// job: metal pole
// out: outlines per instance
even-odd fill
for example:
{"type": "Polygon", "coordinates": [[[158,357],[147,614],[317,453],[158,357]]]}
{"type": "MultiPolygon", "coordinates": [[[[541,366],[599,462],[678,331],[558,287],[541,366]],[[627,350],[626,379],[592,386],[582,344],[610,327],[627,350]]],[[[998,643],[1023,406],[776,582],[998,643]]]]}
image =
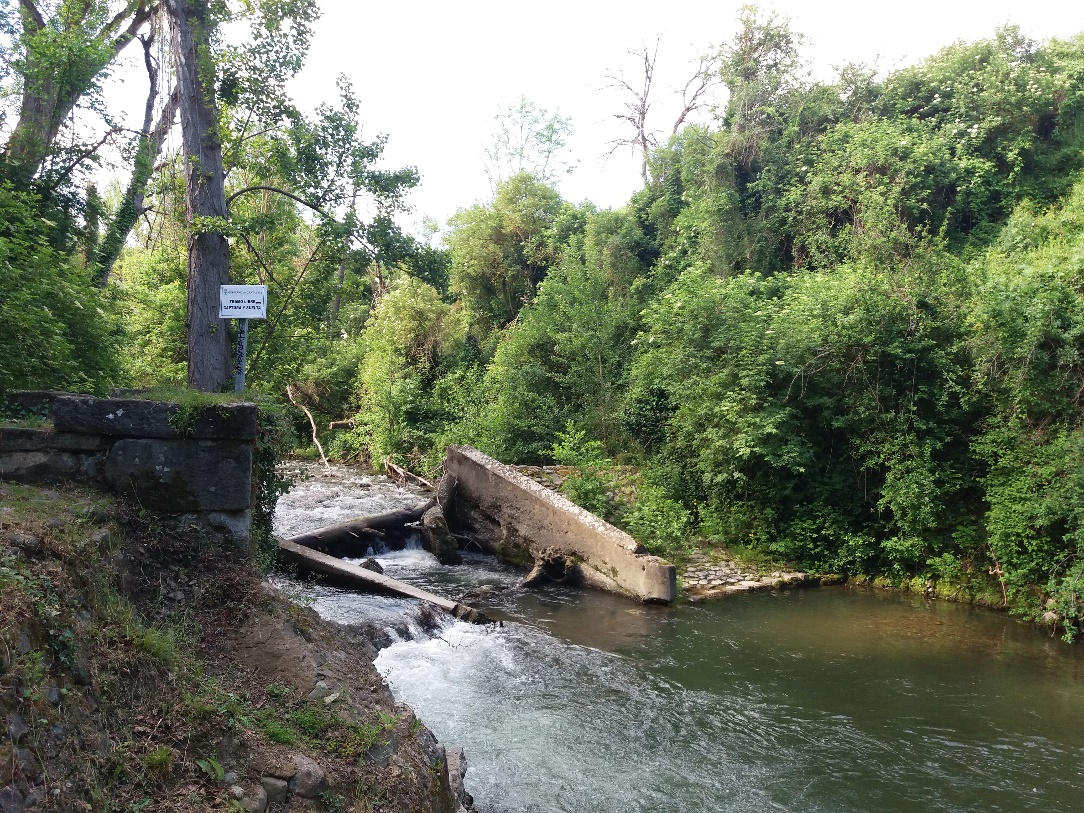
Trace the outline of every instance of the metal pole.
{"type": "Polygon", "coordinates": [[[240,393],[244,391],[245,385],[246,360],[247,352],[248,319],[244,318],[238,320],[238,324],[235,361],[235,392],[240,393]]]}

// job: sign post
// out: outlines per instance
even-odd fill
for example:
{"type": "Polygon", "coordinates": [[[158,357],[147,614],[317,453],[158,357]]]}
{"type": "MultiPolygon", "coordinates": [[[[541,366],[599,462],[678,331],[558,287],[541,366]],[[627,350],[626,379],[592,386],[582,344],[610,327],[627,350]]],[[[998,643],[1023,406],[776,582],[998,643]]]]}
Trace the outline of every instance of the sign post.
{"type": "Polygon", "coordinates": [[[244,391],[247,356],[248,319],[266,319],[267,301],[267,285],[225,285],[220,287],[220,300],[219,319],[238,318],[238,326],[235,359],[235,391],[239,393],[244,391]]]}

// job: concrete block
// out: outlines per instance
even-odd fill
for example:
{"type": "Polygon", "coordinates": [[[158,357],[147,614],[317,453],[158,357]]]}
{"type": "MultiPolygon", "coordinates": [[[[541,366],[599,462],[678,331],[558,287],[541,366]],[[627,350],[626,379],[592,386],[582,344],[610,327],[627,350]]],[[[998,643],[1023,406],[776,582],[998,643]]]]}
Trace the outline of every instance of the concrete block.
{"type": "Polygon", "coordinates": [[[503,544],[518,547],[528,546],[534,551],[549,547],[571,552],[581,559],[586,581],[594,586],[628,594],[644,601],[671,602],[676,598],[676,573],[672,563],[646,553],[641,545],[629,535],[520,473],[470,447],[449,446],[446,458],[446,472],[456,480],[457,499],[465,499],[497,522],[503,530],[503,544]]]}
{"type": "Polygon", "coordinates": [[[0,452],[51,450],[86,452],[94,452],[103,451],[108,448],[109,443],[100,436],[59,433],[46,430],[19,428],[0,428],[0,452]]]}
{"type": "Polygon", "coordinates": [[[221,511],[245,511],[251,507],[252,446],[242,442],[141,439],[122,439],[113,444],[106,459],[104,470],[105,480],[118,492],[133,499],[145,508],[173,513],[221,511]]]}
{"type": "Polygon", "coordinates": [[[82,456],[76,454],[46,449],[37,451],[0,452],[0,478],[25,483],[57,482],[74,478],[82,473],[82,456]]]}
{"type": "Polygon", "coordinates": [[[70,396],[81,397],[77,394],[59,391],[12,391],[4,395],[2,405],[11,411],[38,414],[44,417],[47,413],[54,399],[60,396],[70,396]]]}
{"type": "Polygon", "coordinates": [[[183,434],[178,427],[178,414],[180,410],[177,404],[133,399],[101,399],[77,396],[61,396],[54,399],[49,412],[56,431],[82,434],[94,434],[118,437],[168,439],[188,438],[255,441],[257,434],[257,407],[253,404],[232,404],[207,407],[199,412],[183,434]]]}

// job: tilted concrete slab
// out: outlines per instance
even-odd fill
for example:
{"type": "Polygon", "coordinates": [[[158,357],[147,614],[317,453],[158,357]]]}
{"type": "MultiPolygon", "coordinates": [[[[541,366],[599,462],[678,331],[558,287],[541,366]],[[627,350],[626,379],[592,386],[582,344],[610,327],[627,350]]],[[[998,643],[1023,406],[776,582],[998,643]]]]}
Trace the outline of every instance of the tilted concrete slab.
{"type": "Polygon", "coordinates": [[[444,469],[455,481],[457,500],[465,499],[499,524],[506,540],[529,547],[532,553],[551,547],[575,554],[582,562],[585,580],[593,586],[629,595],[644,601],[670,603],[676,598],[676,572],[671,562],[649,554],[631,536],[513,469],[468,446],[448,446],[444,469]]]}

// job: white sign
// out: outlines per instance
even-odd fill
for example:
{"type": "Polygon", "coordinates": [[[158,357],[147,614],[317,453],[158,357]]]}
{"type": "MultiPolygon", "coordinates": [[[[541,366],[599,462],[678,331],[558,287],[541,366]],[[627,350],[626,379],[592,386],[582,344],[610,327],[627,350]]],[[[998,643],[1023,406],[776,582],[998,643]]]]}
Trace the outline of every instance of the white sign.
{"type": "Polygon", "coordinates": [[[220,287],[220,300],[219,319],[266,319],[267,301],[267,285],[225,285],[220,287]]]}

